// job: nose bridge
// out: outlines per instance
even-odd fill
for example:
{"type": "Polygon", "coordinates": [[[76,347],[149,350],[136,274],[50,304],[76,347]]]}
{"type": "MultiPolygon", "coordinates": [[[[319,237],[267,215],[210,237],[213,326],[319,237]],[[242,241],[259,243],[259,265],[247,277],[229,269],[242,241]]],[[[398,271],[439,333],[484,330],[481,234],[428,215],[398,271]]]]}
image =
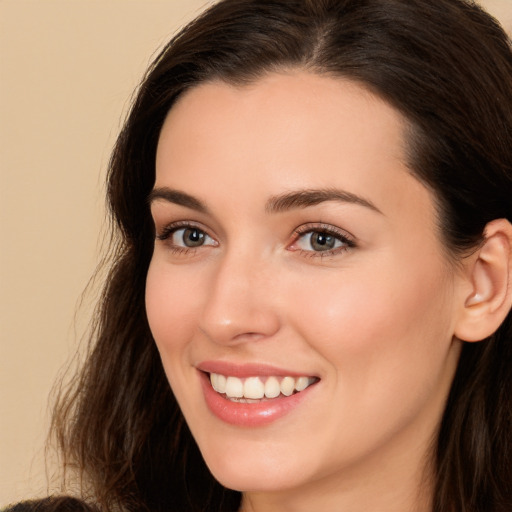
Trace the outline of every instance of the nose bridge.
{"type": "Polygon", "coordinates": [[[210,288],[204,308],[201,321],[201,330],[213,341],[217,343],[236,343],[244,340],[268,337],[275,333],[279,328],[279,320],[277,312],[272,306],[272,300],[271,291],[274,280],[271,261],[262,254],[247,248],[234,247],[219,257],[210,282],[210,288]]]}

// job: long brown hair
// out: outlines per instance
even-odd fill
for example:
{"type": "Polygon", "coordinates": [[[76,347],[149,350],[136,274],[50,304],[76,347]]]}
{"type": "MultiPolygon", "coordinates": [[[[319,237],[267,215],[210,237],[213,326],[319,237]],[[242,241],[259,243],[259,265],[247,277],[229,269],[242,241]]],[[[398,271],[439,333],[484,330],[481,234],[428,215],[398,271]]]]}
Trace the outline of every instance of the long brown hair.
{"type": "MultiPolygon", "coordinates": [[[[497,23],[474,3],[462,0],[221,0],[173,38],[148,69],[113,152],[108,175],[108,198],[116,235],[112,265],[99,306],[88,359],[69,391],[60,397],[53,424],[68,468],[82,471],[96,503],[102,510],[145,511],[235,511],[240,503],[240,493],[223,488],[208,472],[166,380],[147,322],[144,303],[145,280],[155,238],[146,198],[154,185],[156,147],[162,123],[179,95],[201,82],[218,79],[237,84],[248,83],[275,69],[300,68],[335,77],[344,77],[364,85],[400,111],[411,124],[407,142],[410,171],[434,192],[437,202],[440,232],[449,253],[455,259],[481,241],[486,223],[497,218],[512,218],[512,54],[509,40],[497,23]]],[[[510,313],[500,329],[487,341],[464,346],[433,453],[436,478],[434,512],[510,512],[512,505],[512,326],[510,313]]]]}

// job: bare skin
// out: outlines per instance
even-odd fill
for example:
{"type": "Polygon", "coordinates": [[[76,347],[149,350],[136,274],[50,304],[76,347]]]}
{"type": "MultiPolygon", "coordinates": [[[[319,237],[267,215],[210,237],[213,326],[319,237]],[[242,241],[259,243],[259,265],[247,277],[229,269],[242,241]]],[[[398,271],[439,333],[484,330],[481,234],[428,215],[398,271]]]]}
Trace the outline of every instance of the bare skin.
{"type": "Polygon", "coordinates": [[[470,288],[467,278],[448,262],[435,219],[435,208],[430,192],[409,173],[404,156],[404,120],[392,107],[354,83],[299,71],[265,76],[253,84],[237,88],[224,83],[203,84],[186,93],[172,109],[164,125],[157,152],[155,190],[164,191],[151,202],[157,237],[147,280],[146,300],[149,322],[171,386],[210,470],[223,485],[243,492],[242,511],[426,512],[430,509],[431,481],[427,463],[460,353],[461,342],[454,338],[470,288]],[[199,370],[203,362],[212,360],[237,364],[271,365],[318,379],[298,406],[276,420],[262,426],[237,426],[221,420],[206,407],[199,370]]]}

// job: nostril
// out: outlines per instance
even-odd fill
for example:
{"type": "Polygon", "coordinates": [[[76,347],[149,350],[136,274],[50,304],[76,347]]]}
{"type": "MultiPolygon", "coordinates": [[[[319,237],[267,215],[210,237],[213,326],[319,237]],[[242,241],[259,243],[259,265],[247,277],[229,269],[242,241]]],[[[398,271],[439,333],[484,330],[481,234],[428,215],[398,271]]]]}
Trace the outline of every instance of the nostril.
{"type": "Polygon", "coordinates": [[[234,338],[235,340],[244,341],[258,341],[258,340],[266,337],[264,334],[255,332],[249,332],[247,333],[243,333],[238,335],[234,338]]]}

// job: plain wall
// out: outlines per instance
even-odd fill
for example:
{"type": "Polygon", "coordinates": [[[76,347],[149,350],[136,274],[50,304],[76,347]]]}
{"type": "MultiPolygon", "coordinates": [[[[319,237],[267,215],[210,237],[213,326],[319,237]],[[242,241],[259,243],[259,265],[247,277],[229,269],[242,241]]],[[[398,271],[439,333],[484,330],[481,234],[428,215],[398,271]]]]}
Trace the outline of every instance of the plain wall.
{"type": "Polygon", "coordinates": [[[74,318],[80,296],[95,268],[99,252],[99,234],[103,227],[103,180],[110,151],[132,93],[154,53],[177,29],[199,12],[207,0],[38,0],[0,0],[0,505],[29,496],[46,494],[43,447],[47,426],[48,395],[57,374],[76,348],[80,335],[90,316],[90,302],[79,309],[76,326],[74,318]]]}
{"type": "MultiPolygon", "coordinates": [[[[48,422],[47,407],[49,392],[58,372],[74,352],[90,314],[90,301],[84,303],[75,319],[79,298],[98,262],[100,234],[103,230],[103,180],[110,151],[131,94],[155,51],[175,31],[207,4],[206,0],[0,0],[0,504],[47,493],[43,460],[43,448],[48,422]]],[[[512,28],[512,0],[488,0],[483,3],[502,20],[507,28],[512,28]]]]}

